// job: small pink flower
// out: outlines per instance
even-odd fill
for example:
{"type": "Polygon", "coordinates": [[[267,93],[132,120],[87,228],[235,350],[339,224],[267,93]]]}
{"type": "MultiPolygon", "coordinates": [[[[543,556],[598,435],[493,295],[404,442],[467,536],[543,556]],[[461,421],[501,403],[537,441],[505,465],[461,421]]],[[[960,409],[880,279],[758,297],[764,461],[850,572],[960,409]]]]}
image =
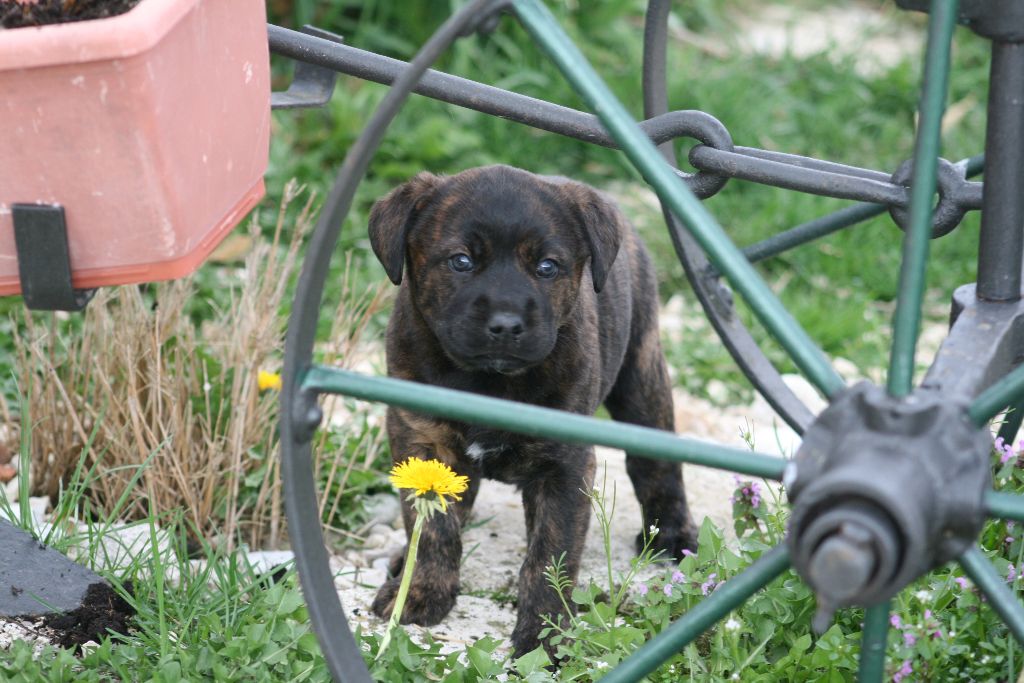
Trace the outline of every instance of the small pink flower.
{"type": "Polygon", "coordinates": [[[913,647],[916,642],[916,637],[913,633],[907,632],[903,633],[904,642],[906,647],[913,647]]]}
{"type": "Polygon", "coordinates": [[[641,595],[646,595],[648,592],[648,586],[644,583],[640,583],[637,587],[638,593],[641,595]]]}
{"type": "Polygon", "coordinates": [[[924,617],[926,620],[932,618],[932,613],[930,609],[926,609],[924,613],[924,617]]]}
{"type": "Polygon", "coordinates": [[[694,556],[695,554],[694,552],[688,549],[683,549],[682,552],[683,556],[686,557],[694,556]]]}
{"type": "Polygon", "coordinates": [[[671,581],[674,583],[682,583],[686,581],[685,575],[681,571],[675,570],[671,577],[671,581]]]}
{"type": "Polygon", "coordinates": [[[905,659],[900,669],[894,674],[893,679],[894,683],[898,683],[903,680],[903,678],[912,674],[913,672],[911,661],[905,659]]]}
{"type": "Polygon", "coordinates": [[[896,614],[892,614],[890,618],[890,624],[893,628],[897,628],[897,629],[902,627],[902,623],[900,617],[896,614]]]}
{"type": "Polygon", "coordinates": [[[1002,437],[996,437],[994,445],[996,451],[1000,453],[1000,463],[1003,464],[1007,463],[1010,459],[1016,456],[1013,446],[1005,443],[1002,437]]]}
{"type": "Polygon", "coordinates": [[[666,596],[671,596],[672,594],[672,589],[673,587],[671,583],[666,583],[663,589],[663,590],[666,596]]]}
{"type": "Polygon", "coordinates": [[[1017,576],[1017,571],[1014,565],[1010,564],[1007,571],[1007,581],[1013,581],[1017,576]]]}
{"type": "Polygon", "coordinates": [[[967,590],[969,586],[968,580],[964,577],[955,577],[955,581],[961,589],[967,590]]]}
{"type": "Polygon", "coordinates": [[[708,576],[708,580],[701,584],[701,590],[703,595],[706,596],[716,587],[716,575],[717,574],[713,573],[708,576]]]}

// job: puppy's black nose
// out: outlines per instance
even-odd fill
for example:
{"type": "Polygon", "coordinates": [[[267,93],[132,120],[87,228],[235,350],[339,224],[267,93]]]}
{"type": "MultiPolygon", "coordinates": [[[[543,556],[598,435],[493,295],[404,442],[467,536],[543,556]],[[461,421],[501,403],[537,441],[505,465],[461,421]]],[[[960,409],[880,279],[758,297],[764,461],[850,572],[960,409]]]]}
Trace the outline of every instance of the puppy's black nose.
{"type": "Polygon", "coordinates": [[[488,321],[487,326],[488,331],[491,337],[497,340],[507,341],[517,339],[523,331],[523,320],[518,314],[502,312],[493,314],[488,321]]]}

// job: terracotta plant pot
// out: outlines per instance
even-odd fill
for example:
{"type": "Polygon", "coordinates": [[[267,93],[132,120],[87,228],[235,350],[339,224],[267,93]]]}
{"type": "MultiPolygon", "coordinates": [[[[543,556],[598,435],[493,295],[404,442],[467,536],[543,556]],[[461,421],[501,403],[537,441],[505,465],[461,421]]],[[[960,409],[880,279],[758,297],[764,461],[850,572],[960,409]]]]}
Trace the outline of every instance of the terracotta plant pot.
{"type": "Polygon", "coordinates": [[[0,31],[0,223],[0,295],[20,292],[11,206],[18,204],[59,204],[65,209],[73,286],[79,289],[173,278],[190,273],[263,196],[263,175],[267,166],[270,113],[269,55],[263,0],[144,0],[128,13],[105,19],[0,31]]]}

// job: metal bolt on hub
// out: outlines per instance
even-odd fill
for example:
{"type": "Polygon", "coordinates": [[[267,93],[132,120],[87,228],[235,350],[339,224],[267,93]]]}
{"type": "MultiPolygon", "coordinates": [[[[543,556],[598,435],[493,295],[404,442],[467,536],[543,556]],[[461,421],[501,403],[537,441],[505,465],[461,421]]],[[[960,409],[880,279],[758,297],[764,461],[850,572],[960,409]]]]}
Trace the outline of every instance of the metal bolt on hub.
{"type": "Polygon", "coordinates": [[[824,631],[835,608],[852,604],[873,605],[888,599],[914,579],[963,553],[978,535],[986,515],[982,496],[990,484],[989,455],[992,443],[987,429],[980,429],[968,418],[966,406],[948,402],[948,398],[921,390],[904,398],[895,398],[870,383],[861,383],[840,394],[809,428],[787,479],[793,510],[788,540],[796,569],[817,593],[820,608],[814,627],[824,631]]]}

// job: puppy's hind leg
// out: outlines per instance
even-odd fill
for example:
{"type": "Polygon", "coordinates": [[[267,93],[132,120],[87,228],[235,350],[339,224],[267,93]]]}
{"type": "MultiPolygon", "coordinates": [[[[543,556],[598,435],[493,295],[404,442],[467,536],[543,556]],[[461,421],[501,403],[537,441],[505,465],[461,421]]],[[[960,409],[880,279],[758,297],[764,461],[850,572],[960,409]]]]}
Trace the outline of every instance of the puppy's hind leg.
{"type": "MultiPolygon", "coordinates": [[[[688,509],[680,464],[650,459],[627,453],[626,468],[641,506],[643,530],[637,537],[637,552],[642,548],[644,534],[649,534],[652,526],[659,528],[652,542],[652,549],[664,551],[663,556],[681,559],[683,550],[696,550],[698,530],[693,523],[688,509]]],[[[615,420],[674,432],[674,411],[670,382],[656,326],[652,325],[631,342],[617,380],[604,404],[615,420]]]]}

